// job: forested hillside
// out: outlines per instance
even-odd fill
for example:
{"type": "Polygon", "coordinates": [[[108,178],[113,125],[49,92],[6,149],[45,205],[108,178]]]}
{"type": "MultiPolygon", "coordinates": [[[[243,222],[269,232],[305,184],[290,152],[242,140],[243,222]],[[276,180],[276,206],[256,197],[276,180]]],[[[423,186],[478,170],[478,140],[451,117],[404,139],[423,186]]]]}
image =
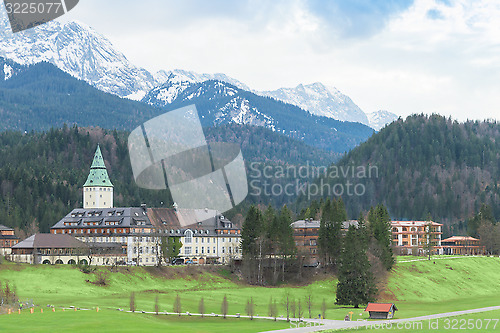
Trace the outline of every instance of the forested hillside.
{"type": "MultiPolygon", "coordinates": [[[[429,116],[413,115],[404,120],[399,120],[388,126],[349,153],[336,164],[337,171],[349,167],[358,167],[377,166],[379,175],[372,171],[372,177],[357,175],[322,178],[332,185],[349,181],[355,184],[362,184],[365,189],[364,195],[342,195],[344,202],[351,218],[356,218],[361,210],[365,211],[379,203],[385,203],[393,219],[426,219],[429,215],[435,220],[451,224],[456,224],[455,228],[466,230],[462,222],[477,212],[483,203],[492,207],[495,219],[500,219],[500,190],[498,183],[500,176],[500,124],[493,122],[470,121],[462,123],[436,115],[429,116]]],[[[299,207],[305,206],[306,198],[302,197],[299,201],[299,207]]]]}
{"type": "MultiPolygon", "coordinates": [[[[172,204],[168,191],[155,191],[140,189],[135,185],[129,160],[127,145],[128,133],[97,128],[80,128],[66,126],[62,129],[53,129],[44,133],[8,131],[0,134],[0,217],[0,224],[32,231],[38,226],[42,231],[46,231],[73,208],[82,206],[82,186],[86,179],[97,143],[99,143],[112,181],[115,187],[115,206],[139,205],[146,202],[150,206],[167,206],[172,204]]],[[[264,128],[234,124],[205,129],[209,141],[224,141],[240,143],[246,163],[260,162],[264,164],[299,165],[309,163],[326,165],[331,163],[336,156],[331,153],[312,148],[303,143],[273,132],[264,128]]],[[[282,204],[296,198],[262,198],[250,196],[236,211],[241,211],[248,207],[250,202],[258,202],[282,204]]]]}

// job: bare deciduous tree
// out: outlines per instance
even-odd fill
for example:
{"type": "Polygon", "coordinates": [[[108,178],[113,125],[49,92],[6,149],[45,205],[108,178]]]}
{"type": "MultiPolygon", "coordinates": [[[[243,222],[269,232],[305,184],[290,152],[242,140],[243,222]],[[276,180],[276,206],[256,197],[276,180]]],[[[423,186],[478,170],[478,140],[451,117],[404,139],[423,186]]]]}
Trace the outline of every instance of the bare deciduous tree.
{"type": "Polygon", "coordinates": [[[177,294],[174,303],[173,312],[177,313],[180,317],[182,310],[181,303],[181,299],[179,294],[177,294]]]}
{"type": "Polygon", "coordinates": [[[135,312],[136,308],[135,299],[135,292],[131,292],[129,305],[130,309],[131,312],[135,312]]]}
{"type": "Polygon", "coordinates": [[[204,300],[203,296],[200,300],[198,307],[198,311],[201,315],[202,319],[204,317],[205,309],[204,300]]]}
{"type": "Polygon", "coordinates": [[[221,311],[224,319],[226,319],[226,316],[228,312],[228,304],[227,297],[225,294],[221,305],[221,311]]]}

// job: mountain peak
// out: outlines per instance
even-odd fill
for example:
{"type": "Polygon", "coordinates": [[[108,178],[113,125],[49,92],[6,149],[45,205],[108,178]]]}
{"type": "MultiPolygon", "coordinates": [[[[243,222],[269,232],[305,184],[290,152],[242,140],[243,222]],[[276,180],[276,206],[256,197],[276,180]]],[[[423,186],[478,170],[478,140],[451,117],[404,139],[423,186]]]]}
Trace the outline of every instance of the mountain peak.
{"type": "Polygon", "coordinates": [[[293,88],[282,88],[272,91],[256,92],[257,94],[270,97],[288,103],[295,105],[315,115],[322,116],[344,121],[358,122],[364,124],[369,124],[368,119],[365,114],[348,96],[344,95],[335,88],[327,87],[322,82],[315,82],[308,85],[300,84],[293,88]]]}
{"type": "Polygon", "coordinates": [[[366,114],[370,122],[370,127],[371,127],[378,131],[386,125],[392,122],[397,119],[399,119],[397,115],[386,110],[378,110],[378,111],[366,114]]]}

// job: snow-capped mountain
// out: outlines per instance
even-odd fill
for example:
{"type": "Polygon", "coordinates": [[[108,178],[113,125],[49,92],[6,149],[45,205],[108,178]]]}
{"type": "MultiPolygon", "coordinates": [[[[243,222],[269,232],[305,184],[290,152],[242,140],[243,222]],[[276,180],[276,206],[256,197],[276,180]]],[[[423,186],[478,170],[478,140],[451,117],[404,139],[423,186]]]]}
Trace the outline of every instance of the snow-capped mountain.
{"type": "Polygon", "coordinates": [[[319,82],[306,85],[300,84],[294,88],[282,88],[272,91],[255,92],[258,94],[274,98],[299,107],[310,112],[315,115],[322,116],[344,121],[358,122],[368,125],[369,123],[366,115],[349,97],[343,94],[337,89],[333,87],[327,87],[319,82]]]}
{"type": "Polygon", "coordinates": [[[271,98],[241,89],[226,82],[214,80],[209,80],[199,83],[191,84],[181,92],[176,95],[178,96],[165,106],[165,110],[171,110],[191,104],[196,104],[201,123],[205,127],[209,127],[232,123],[265,127],[290,137],[303,140],[306,144],[337,152],[343,152],[360,143],[373,134],[373,129],[363,124],[355,122],[345,122],[326,117],[317,116],[296,106],[271,98]]]}
{"type": "Polygon", "coordinates": [[[238,80],[228,76],[223,73],[218,73],[212,74],[204,73],[200,74],[193,71],[189,71],[180,69],[175,69],[166,71],[165,70],[161,70],[154,74],[156,81],[161,83],[165,83],[171,78],[172,74],[179,78],[175,80],[181,80],[186,82],[197,83],[209,80],[216,80],[226,82],[239,88],[249,91],[251,90],[247,85],[238,80]]]}
{"type": "Polygon", "coordinates": [[[134,99],[140,99],[151,89],[156,85],[154,77],[147,71],[134,65],[120,52],[115,49],[109,40],[86,25],[75,21],[63,24],[57,21],[53,21],[25,31],[13,34],[10,29],[8,19],[4,11],[0,11],[0,56],[11,59],[21,64],[32,64],[44,61],[54,64],[59,68],[77,78],[84,80],[98,89],[123,97],[128,97],[134,99]]]}
{"type": "MultiPolygon", "coordinates": [[[[323,116],[339,120],[369,124],[368,119],[361,109],[348,97],[334,88],[329,88],[320,83],[298,86],[294,88],[282,88],[275,91],[260,92],[251,90],[247,85],[222,73],[204,74],[178,69],[172,70],[162,70],[153,74],[131,63],[120,51],[116,50],[108,39],[83,23],[75,22],[61,23],[57,21],[52,21],[42,25],[13,35],[10,29],[8,19],[4,11],[0,12],[0,56],[13,60],[21,65],[28,65],[45,61],[51,63],[74,77],[83,80],[102,91],[135,100],[141,100],[149,104],[162,107],[170,105],[186,89],[201,82],[209,80],[217,80],[246,91],[251,91],[258,95],[272,97],[276,99],[299,107],[315,115],[323,116]]],[[[233,113],[236,112],[236,105],[240,105],[240,112],[244,113],[246,102],[232,103],[233,113]]],[[[4,67],[4,79],[8,79],[13,72],[7,63],[4,67]]],[[[241,116],[234,119],[244,119],[241,116]]]]}
{"type": "Polygon", "coordinates": [[[189,87],[194,84],[203,82],[209,80],[215,80],[228,83],[241,89],[249,91],[251,89],[241,82],[222,73],[210,74],[200,74],[190,71],[176,69],[171,71],[160,71],[155,74],[156,81],[162,83],[151,90],[142,98],[143,102],[160,107],[165,106],[171,103],[179,96],[179,94],[189,87]]]}
{"type": "Polygon", "coordinates": [[[389,112],[385,110],[380,110],[375,112],[369,113],[367,114],[369,121],[369,126],[376,130],[377,131],[384,127],[386,125],[399,118],[396,114],[389,112]]]}

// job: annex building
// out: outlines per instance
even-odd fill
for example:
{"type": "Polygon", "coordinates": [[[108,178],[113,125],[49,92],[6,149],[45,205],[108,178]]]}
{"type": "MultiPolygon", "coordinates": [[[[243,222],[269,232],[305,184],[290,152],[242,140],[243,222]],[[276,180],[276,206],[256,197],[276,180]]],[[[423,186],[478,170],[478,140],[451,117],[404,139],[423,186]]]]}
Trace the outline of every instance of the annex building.
{"type": "Polygon", "coordinates": [[[399,254],[406,255],[418,255],[423,254],[428,243],[430,242],[432,246],[432,250],[433,254],[443,254],[443,250],[441,242],[443,224],[431,221],[391,221],[393,245],[399,254]]]}

